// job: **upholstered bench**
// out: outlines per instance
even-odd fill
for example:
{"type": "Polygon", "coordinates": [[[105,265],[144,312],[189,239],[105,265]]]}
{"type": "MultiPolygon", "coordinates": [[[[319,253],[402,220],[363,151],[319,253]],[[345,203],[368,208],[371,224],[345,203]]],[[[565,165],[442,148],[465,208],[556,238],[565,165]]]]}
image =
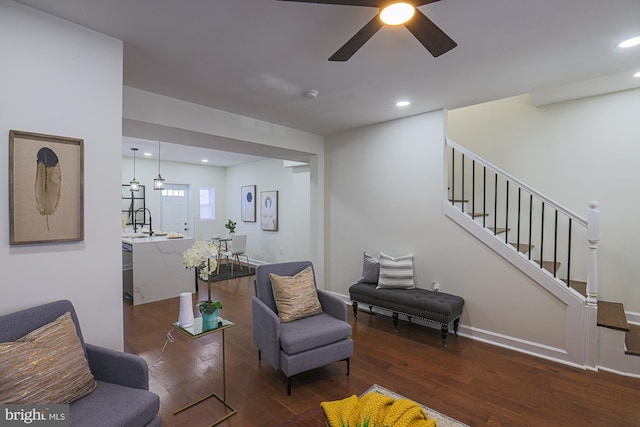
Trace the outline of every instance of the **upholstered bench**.
{"type": "Polygon", "coordinates": [[[450,323],[453,322],[453,330],[457,334],[459,322],[465,300],[458,296],[440,292],[433,292],[425,289],[417,288],[408,289],[388,288],[377,289],[376,284],[359,282],[349,287],[350,297],[352,301],[353,311],[357,321],[358,303],[368,305],[369,311],[373,314],[373,306],[392,311],[394,328],[397,333],[399,314],[405,315],[410,323],[413,316],[414,317],[441,325],[441,334],[443,346],[447,348],[447,337],[450,323]]]}

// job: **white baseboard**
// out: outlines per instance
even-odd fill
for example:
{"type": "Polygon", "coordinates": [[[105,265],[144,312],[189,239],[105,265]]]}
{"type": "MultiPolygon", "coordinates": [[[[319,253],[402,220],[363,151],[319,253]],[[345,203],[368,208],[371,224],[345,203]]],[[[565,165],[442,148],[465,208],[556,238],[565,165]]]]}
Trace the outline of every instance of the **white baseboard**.
{"type": "MultiPolygon", "coordinates": [[[[466,325],[460,324],[458,334],[461,336],[522,353],[578,368],[583,369],[587,369],[584,365],[577,364],[569,359],[568,353],[564,349],[552,347],[489,331],[476,328],[466,325]]],[[[440,330],[440,325],[420,319],[412,318],[412,323],[431,328],[436,330],[440,330]]],[[[334,292],[328,291],[345,302],[345,304],[351,306],[352,304],[349,296],[334,292]]],[[[374,307],[372,312],[390,317],[392,316],[392,311],[374,307]]],[[[362,308],[369,309],[365,304],[360,304],[362,308]]]]}
{"type": "Polygon", "coordinates": [[[627,312],[629,311],[625,312],[626,316],[628,322],[636,325],[640,325],[640,313],[634,312],[627,312]]]}

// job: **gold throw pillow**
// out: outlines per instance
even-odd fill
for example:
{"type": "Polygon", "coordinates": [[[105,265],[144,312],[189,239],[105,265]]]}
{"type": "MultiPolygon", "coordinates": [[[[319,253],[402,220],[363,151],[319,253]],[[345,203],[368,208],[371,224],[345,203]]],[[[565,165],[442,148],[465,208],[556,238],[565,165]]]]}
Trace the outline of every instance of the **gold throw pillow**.
{"type": "Polygon", "coordinates": [[[322,307],[319,301],[314,281],[313,269],[309,266],[294,276],[281,276],[271,273],[269,275],[278,312],[279,317],[281,322],[288,322],[316,314],[322,313],[322,307]]]}
{"type": "Polygon", "coordinates": [[[96,387],[96,383],[90,370],[69,311],[54,321],[35,330],[14,342],[0,343],[0,403],[7,404],[27,403],[32,404],[62,404],[69,403],[93,391],[96,387]]]}

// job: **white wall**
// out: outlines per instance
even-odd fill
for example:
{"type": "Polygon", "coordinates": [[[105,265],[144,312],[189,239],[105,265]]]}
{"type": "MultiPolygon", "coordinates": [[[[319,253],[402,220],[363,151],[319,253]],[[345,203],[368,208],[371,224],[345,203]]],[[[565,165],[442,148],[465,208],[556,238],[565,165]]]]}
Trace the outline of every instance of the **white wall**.
{"type": "Polygon", "coordinates": [[[75,305],[86,341],[116,349],[123,348],[122,291],[120,239],[119,187],[121,162],[122,90],[122,43],[118,41],[10,1],[0,0],[0,54],[3,59],[0,75],[0,138],[0,198],[3,208],[0,212],[0,267],[2,271],[2,297],[0,301],[0,314],[59,299],[69,299],[75,305]],[[84,139],[84,241],[71,243],[9,246],[8,179],[8,135],[10,129],[50,134],[84,139]]]}
{"type": "Polygon", "coordinates": [[[444,195],[444,112],[434,112],[340,133],[327,138],[325,158],[326,166],[327,219],[326,254],[328,269],[327,289],[348,295],[348,287],[360,277],[363,251],[378,255],[381,251],[394,256],[413,253],[415,278],[419,287],[430,288],[434,281],[440,281],[442,291],[462,296],[466,301],[461,323],[470,331],[483,331],[488,334],[501,335],[554,347],[565,348],[565,327],[557,328],[565,323],[565,309],[542,289],[444,216],[442,206],[444,195]]]}
{"type": "MultiPolygon", "coordinates": [[[[192,220],[193,236],[196,240],[206,240],[217,234],[225,234],[229,231],[223,226],[226,222],[226,168],[165,161],[161,161],[161,174],[166,179],[165,184],[185,184],[190,185],[191,192],[190,199],[190,215],[192,220]],[[216,220],[199,220],[199,191],[200,187],[214,187],[216,192],[216,220]]],[[[155,229],[160,229],[160,192],[153,189],[153,180],[158,174],[158,161],[136,157],[136,179],[145,186],[146,194],[146,207],[150,209],[155,229]]],[[[133,158],[125,157],[122,160],[122,184],[128,184],[133,177],[133,158]]],[[[168,231],[184,232],[181,230],[163,230],[168,231]]]]}
{"type": "Polygon", "coordinates": [[[596,200],[601,203],[601,235],[598,272],[599,284],[599,298],[609,301],[623,302],[627,311],[640,312],[640,287],[635,283],[640,274],[640,266],[637,261],[637,243],[640,239],[640,228],[636,225],[640,202],[636,194],[640,173],[637,167],[637,160],[640,156],[640,122],[637,115],[640,110],[640,90],[637,89],[535,108],[526,95],[497,101],[452,111],[448,113],[448,137],[500,167],[572,210],[586,217],[589,201],[596,200]]]}
{"type": "Polygon", "coordinates": [[[284,168],[282,160],[270,159],[227,168],[227,216],[237,222],[236,233],[248,234],[247,245],[247,255],[254,261],[260,263],[270,263],[310,259],[311,247],[310,208],[310,173],[308,167],[284,168]],[[260,203],[260,192],[278,190],[278,231],[261,230],[259,219],[261,210],[260,203]],[[242,222],[240,218],[241,194],[241,187],[247,185],[256,185],[256,222],[242,222]]]}

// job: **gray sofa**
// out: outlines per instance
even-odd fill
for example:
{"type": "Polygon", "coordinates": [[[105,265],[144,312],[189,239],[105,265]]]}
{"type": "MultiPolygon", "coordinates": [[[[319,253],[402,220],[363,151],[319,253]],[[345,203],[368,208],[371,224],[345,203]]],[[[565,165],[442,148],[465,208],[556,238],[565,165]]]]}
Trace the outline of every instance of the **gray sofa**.
{"type": "Polygon", "coordinates": [[[158,414],[159,408],[159,396],[148,390],[148,368],[146,362],[141,357],[85,343],[83,339],[77,316],[71,301],[62,300],[0,316],[0,342],[11,342],[55,320],[66,312],[70,312],[91,371],[98,385],[94,391],[70,404],[70,426],[110,427],[162,426],[162,421],[158,414]]]}

